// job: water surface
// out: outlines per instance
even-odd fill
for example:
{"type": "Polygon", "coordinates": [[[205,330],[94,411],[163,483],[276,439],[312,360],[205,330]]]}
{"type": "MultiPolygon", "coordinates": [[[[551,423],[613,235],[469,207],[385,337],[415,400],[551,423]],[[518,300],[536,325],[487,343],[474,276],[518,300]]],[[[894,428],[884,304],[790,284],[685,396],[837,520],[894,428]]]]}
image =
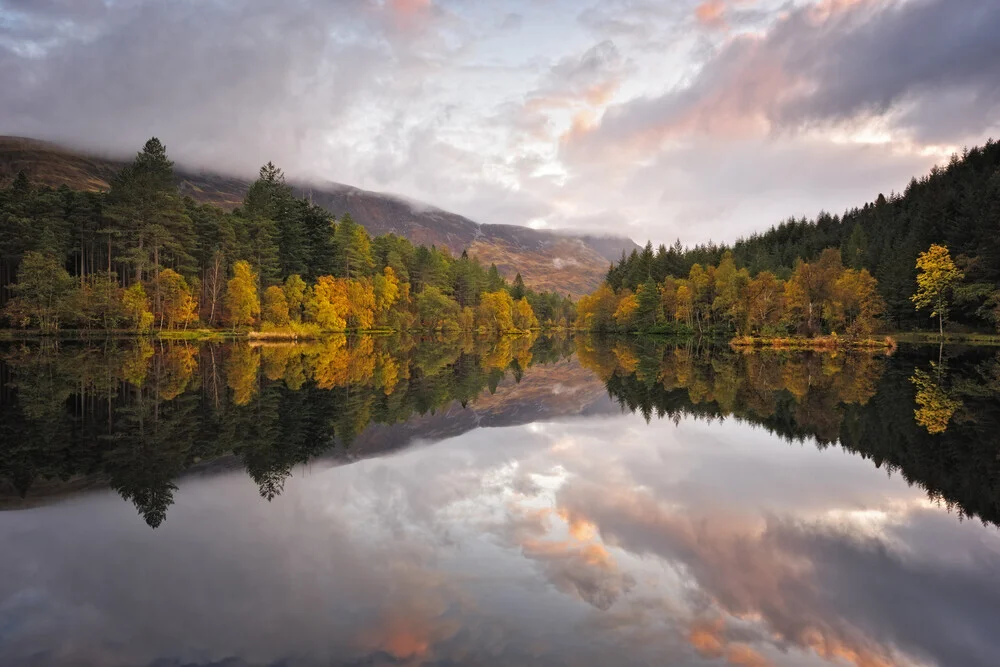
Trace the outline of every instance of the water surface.
{"type": "Polygon", "coordinates": [[[545,337],[491,340],[336,339],[305,346],[194,345],[177,343],[25,344],[0,347],[0,563],[0,665],[737,665],[994,665],[1000,640],[1000,403],[1000,358],[990,351],[906,347],[893,356],[738,353],[716,346],[545,337]]]}

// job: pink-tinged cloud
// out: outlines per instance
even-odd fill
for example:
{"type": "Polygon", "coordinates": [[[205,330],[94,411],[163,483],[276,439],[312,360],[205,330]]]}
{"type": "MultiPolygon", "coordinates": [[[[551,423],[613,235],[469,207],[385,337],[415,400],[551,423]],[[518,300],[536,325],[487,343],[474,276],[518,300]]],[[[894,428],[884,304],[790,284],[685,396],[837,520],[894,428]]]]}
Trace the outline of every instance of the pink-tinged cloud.
{"type": "Polygon", "coordinates": [[[425,24],[433,9],[432,0],[387,0],[386,6],[391,14],[393,22],[398,30],[409,31],[419,29],[425,24]]]}
{"type": "MultiPolygon", "coordinates": [[[[826,0],[786,12],[764,34],[739,34],[730,39],[708,59],[690,83],[660,96],[640,97],[608,109],[598,124],[582,132],[579,127],[562,137],[565,157],[602,160],[617,153],[632,161],[656,154],[673,139],[711,136],[716,138],[757,137],[850,127],[876,120],[899,132],[900,137],[935,144],[960,142],[996,126],[995,116],[983,113],[983,109],[1000,110],[1000,93],[994,84],[1000,74],[1000,44],[994,33],[1000,25],[1000,5],[982,0],[971,0],[970,11],[981,18],[973,22],[942,0],[826,0]],[[965,99],[978,111],[968,114],[948,113],[940,101],[949,95],[965,99]],[[928,36],[917,48],[913,41],[914,33],[928,36]]],[[[727,6],[723,0],[707,0],[698,6],[697,15],[703,24],[717,24],[724,19],[727,6]]]]}
{"type": "Polygon", "coordinates": [[[712,613],[692,622],[687,637],[693,648],[705,658],[721,658],[735,667],[765,667],[771,663],[734,633],[726,618],[761,619],[769,636],[806,650],[832,662],[840,661],[859,667],[889,667],[898,661],[894,650],[827,608],[821,592],[814,584],[818,569],[809,550],[810,526],[771,521],[763,525],[749,525],[732,517],[712,517],[711,521],[659,503],[652,495],[638,490],[592,495],[586,486],[564,490],[559,513],[580,524],[593,526],[605,541],[636,554],[653,553],[668,559],[678,559],[698,584],[712,613]]]}
{"type": "Polygon", "coordinates": [[[726,7],[725,0],[706,0],[698,5],[695,10],[695,15],[698,21],[706,27],[713,29],[720,29],[726,27],[725,13],[726,7]]]}

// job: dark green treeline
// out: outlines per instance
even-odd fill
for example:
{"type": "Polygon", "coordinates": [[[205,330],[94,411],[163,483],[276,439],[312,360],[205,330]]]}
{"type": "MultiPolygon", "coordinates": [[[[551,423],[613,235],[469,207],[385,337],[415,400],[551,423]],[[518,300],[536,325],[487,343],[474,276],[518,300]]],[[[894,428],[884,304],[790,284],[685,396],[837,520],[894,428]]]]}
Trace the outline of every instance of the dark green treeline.
{"type": "Polygon", "coordinates": [[[965,284],[955,292],[955,306],[950,314],[954,321],[976,328],[1000,328],[1000,143],[993,141],[955,156],[945,167],[936,167],[920,180],[914,178],[902,193],[880,194],[875,201],[837,215],[822,213],[812,220],[792,218],[763,233],[754,234],[731,245],[704,244],[685,249],[679,242],[670,247],[649,245],[610,267],[607,282],[616,291],[627,288],[634,292],[650,278],[659,285],[668,276],[687,279],[694,264],[717,266],[727,250],[731,251],[738,267],[746,267],[753,276],[768,270],[784,280],[790,276],[797,260],[814,261],[828,248],[838,248],[848,269],[868,269],[877,280],[890,326],[900,329],[929,327],[928,314],[915,312],[909,297],[916,291],[916,258],[932,244],[946,245],[965,274],[965,284]]]}

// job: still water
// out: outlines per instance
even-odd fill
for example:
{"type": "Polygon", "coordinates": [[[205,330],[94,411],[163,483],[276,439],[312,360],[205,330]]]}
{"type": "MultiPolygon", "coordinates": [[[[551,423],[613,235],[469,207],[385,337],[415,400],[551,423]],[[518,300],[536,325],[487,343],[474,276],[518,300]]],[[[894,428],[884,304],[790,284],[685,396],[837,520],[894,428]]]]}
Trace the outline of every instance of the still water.
{"type": "Polygon", "coordinates": [[[601,665],[784,666],[997,665],[1000,631],[1000,354],[992,350],[903,348],[894,354],[734,353],[723,346],[544,337],[495,340],[334,339],[311,345],[206,345],[135,342],[9,344],[0,353],[0,665],[310,666],[315,665],[601,665]]]}

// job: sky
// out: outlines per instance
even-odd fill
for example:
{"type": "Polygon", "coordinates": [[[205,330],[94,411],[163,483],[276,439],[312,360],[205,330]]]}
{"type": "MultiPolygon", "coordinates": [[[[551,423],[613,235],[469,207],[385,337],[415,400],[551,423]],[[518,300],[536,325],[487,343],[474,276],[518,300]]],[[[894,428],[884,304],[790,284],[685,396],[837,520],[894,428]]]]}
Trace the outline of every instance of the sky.
{"type": "Polygon", "coordinates": [[[786,219],[844,210],[904,187],[953,153],[1000,134],[1000,1],[987,0],[503,0],[0,0],[0,133],[48,139],[112,155],[131,155],[151,135],[160,137],[177,163],[249,176],[270,159],[294,179],[339,182],[423,201],[483,222],[620,234],[661,242],[731,241],[786,219]]]}

